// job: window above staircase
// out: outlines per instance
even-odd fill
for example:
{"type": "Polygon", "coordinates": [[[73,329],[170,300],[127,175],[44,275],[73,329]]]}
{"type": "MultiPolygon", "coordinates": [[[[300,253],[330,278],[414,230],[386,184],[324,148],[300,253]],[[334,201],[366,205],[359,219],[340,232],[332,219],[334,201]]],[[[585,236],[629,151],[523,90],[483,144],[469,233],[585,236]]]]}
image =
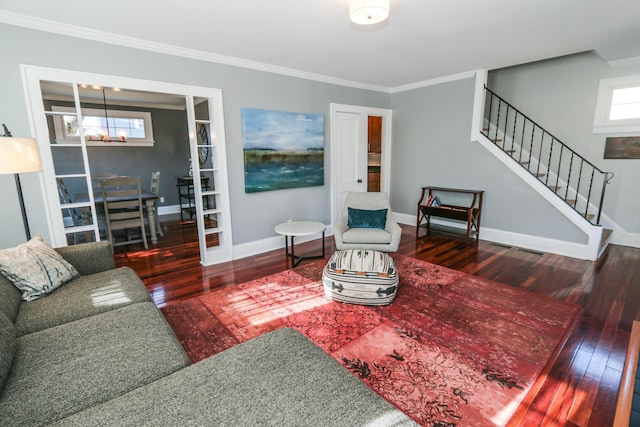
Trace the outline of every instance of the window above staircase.
{"type": "Polygon", "coordinates": [[[593,133],[640,133],[640,75],[622,77],[609,79],[604,79],[600,81],[593,126],[593,133]]]}

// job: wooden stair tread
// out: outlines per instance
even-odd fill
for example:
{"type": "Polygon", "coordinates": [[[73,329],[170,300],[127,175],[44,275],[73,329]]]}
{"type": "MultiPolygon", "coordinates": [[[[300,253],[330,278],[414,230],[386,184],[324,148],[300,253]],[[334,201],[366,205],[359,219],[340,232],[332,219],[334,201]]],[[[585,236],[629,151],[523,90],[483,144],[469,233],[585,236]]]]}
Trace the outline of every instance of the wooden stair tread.
{"type": "Polygon", "coordinates": [[[609,238],[612,235],[613,231],[612,229],[603,229],[601,238],[600,247],[603,248],[607,245],[609,238]]]}

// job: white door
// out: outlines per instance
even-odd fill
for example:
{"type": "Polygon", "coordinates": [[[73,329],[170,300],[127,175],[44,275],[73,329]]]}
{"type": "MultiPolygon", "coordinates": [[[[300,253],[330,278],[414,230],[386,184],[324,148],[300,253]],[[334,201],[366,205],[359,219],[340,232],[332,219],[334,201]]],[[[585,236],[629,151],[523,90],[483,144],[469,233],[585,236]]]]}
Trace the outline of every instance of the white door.
{"type": "Polygon", "coordinates": [[[335,223],[341,215],[346,193],[352,191],[367,192],[368,134],[368,115],[383,116],[382,131],[381,178],[381,191],[388,192],[389,184],[389,170],[391,147],[391,110],[347,105],[331,104],[331,121],[332,201],[332,219],[335,223]]]}
{"type": "Polygon", "coordinates": [[[336,152],[335,176],[337,187],[335,193],[337,208],[334,214],[334,221],[339,218],[347,192],[353,191],[366,192],[367,184],[367,167],[366,117],[359,113],[343,112],[335,112],[336,138],[332,147],[336,152]]]}

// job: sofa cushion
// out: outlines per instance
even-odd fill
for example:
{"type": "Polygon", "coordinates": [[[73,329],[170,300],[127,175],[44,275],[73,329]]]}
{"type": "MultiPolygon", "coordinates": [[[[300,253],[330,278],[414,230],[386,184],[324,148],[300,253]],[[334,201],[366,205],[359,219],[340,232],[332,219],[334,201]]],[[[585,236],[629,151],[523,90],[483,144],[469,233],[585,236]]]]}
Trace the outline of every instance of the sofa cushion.
{"type": "Polygon", "coordinates": [[[22,300],[31,301],[42,297],[73,278],[79,276],[77,270],[52,248],[39,235],[16,247],[0,250],[0,272],[22,291],[22,300]]]}
{"type": "Polygon", "coordinates": [[[21,297],[21,293],[7,278],[0,274],[0,312],[7,316],[7,318],[13,322],[15,321],[18,311],[22,301],[21,297]]]}
{"type": "Polygon", "coordinates": [[[27,335],[17,338],[17,350],[11,373],[0,396],[0,419],[4,425],[43,425],[108,400],[165,376],[189,364],[186,354],[160,312],[151,302],[130,305],[115,310],[27,335]]]}
{"type": "Polygon", "coordinates": [[[387,230],[371,228],[352,228],[343,233],[343,242],[346,243],[369,244],[390,244],[392,236],[387,230]]]}
{"type": "Polygon", "coordinates": [[[94,242],[73,245],[65,247],[60,247],[55,249],[58,253],[62,255],[64,259],[73,265],[81,275],[87,275],[115,268],[115,263],[113,255],[113,248],[111,242],[107,240],[106,241],[94,242]]]}
{"type": "Polygon", "coordinates": [[[1,391],[8,376],[12,365],[16,349],[16,338],[15,327],[13,324],[4,314],[0,313],[0,391],[1,391]]]}
{"type": "Polygon", "coordinates": [[[326,353],[295,330],[284,328],[240,344],[130,393],[77,414],[56,424],[67,426],[166,425],[197,426],[254,426],[258,425],[291,426],[390,426],[416,425],[409,418],[370,389],[326,353]]]}
{"type": "Polygon", "coordinates": [[[60,287],[46,297],[22,304],[15,321],[18,336],[116,309],[133,303],[151,301],[149,294],[144,285],[134,271],[128,267],[120,268],[80,277],[60,287]]]}

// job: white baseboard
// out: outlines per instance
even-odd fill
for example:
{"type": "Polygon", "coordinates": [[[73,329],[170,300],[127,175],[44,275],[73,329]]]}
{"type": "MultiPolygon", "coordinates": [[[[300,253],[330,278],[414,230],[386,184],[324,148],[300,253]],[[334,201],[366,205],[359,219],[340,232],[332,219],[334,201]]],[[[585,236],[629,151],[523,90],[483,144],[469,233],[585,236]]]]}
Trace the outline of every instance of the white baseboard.
{"type": "Polygon", "coordinates": [[[481,240],[512,246],[518,247],[540,252],[551,253],[581,259],[589,259],[588,254],[588,245],[574,242],[569,242],[537,236],[528,235],[517,233],[487,228],[481,228],[481,240]]]}
{"type": "MultiPolygon", "coordinates": [[[[481,227],[480,236],[480,240],[492,242],[526,249],[541,252],[547,252],[580,259],[588,259],[588,248],[586,243],[583,244],[558,240],[495,229],[485,227],[481,227]]],[[[450,221],[434,218],[431,223],[460,229],[466,231],[466,224],[459,221],[450,221]]],[[[415,215],[402,214],[394,213],[394,216],[399,223],[415,226],[417,219],[415,215]]]]}
{"type": "MultiPolygon", "coordinates": [[[[586,244],[565,241],[489,228],[481,227],[480,240],[542,252],[547,252],[580,259],[587,259],[588,249],[586,244]]],[[[233,259],[239,259],[278,249],[284,248],[284,240],[282,236],[274,236],[267,238],[237,245],[233,249],[233,259]]],[[[621,234],[615,233],[610,240],[611,244],[640,248],[640,234],[628,233],[621,234]]],[[[417,216],[408,214],[394,213],[394,217],[398,223],[415,226],[417,216]]],[[[434,224],[466,230],[466,226],[463,222],[432,219],[434,224]]],[[[158,215],[180,214],[179,205],[158,207],[158,215]]],[[[318,236],[296,237],[296,244],[319,239],[318,236]]],[[[328,225],[324,236],[333,236],[332,226],[328,225]]]]}
{"type": "MultiPolygon", "coordinates": [[[[238,259],[260,254],[270,251],[284,248],[285,244],[284,237],[280,235],[242,244],[233,246],[233,259],[238,259]]],[[[322,239],[320,235],[313,235],[309,236],[299,236],[295,238],[295,244],[297,245],[305,242],[322,239]]],[[[328,225],[325,231],[325,236],[333,236],[332,226],[328,225]]]]}
{"type": "Polygon", "coordinates": [[[622,246],[634,247],[635,248],[640,248],[640,234],[632,233],[627,233],[619,235],[615,234],[611,236],[610,243],[622,246]]]}
{"type": "Polygon", "coordinates": [[[159,206],[158,209],[158,216],[174,214],[179,214],[180,212],[180,206],[178,205],[169,205],[167,206],[159,206]]]}

